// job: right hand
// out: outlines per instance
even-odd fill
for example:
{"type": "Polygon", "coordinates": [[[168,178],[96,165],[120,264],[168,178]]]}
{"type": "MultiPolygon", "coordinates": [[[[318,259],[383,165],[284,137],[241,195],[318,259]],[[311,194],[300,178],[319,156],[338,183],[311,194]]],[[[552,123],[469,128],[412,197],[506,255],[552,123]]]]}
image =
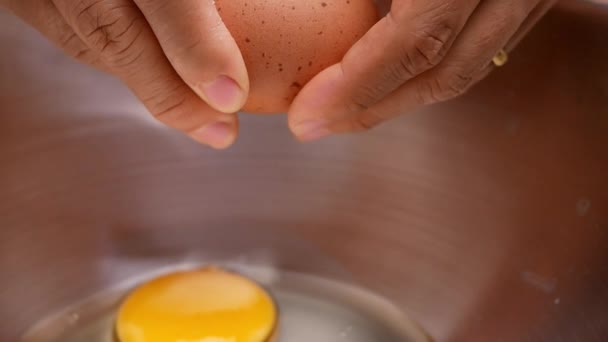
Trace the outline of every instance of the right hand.
{"type": "Polygon", "coordinates": [[[196,140],[216,148],[226,148],[235,141],[238,130],[236,113],[244,104],[248,95],[249,83],[246,68],[238,46],[224,25],[214,5],[213,0],[182,0],[178,1],[154,0],[0,0],[0,5],[5,7],[33,26],[70,55],[79,60],[115,75],[127,85],[157,119],[169,126],[184,132],[196,140]]]}

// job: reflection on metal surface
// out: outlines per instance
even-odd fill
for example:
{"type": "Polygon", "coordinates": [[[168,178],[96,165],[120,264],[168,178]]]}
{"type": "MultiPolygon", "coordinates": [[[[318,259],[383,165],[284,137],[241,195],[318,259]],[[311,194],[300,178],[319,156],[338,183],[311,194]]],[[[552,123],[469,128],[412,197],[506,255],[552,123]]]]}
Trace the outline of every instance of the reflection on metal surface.
{"type": "Polygon", "coordinates": [[[608,44],[608,15],[603,7],[570,4],[552,12],[511,55],[510,62],[464,98],[410,114],[365,135],[336,138],[307,146],[292,141],[283,117],[243,117],[242,135],[236,147],[226,152],[212,152],[151,121],[119,82],[65,59],[36,35],[0,13],[3,53],[0,57],[0,264],[0,341],[15,341],[33,322],[144,271],[152,270],[165,258],[186,258],[194,254],[268,258],[281,269],[338,277],[370,288],[387,297],[440,341],[608,341],[608,77],[608,44]],[[118,266],[117,259],[133,263],[118,266]]]}
{"type": "MultiPolygon", "coordinates": [[[[278,303],[281,311],[278,341],[293,342],[307,342],[311,341],[328,342],[340,341],[363,342],[426,342],[431,341],[424,332],[391,303],[362,289],[339,282],[309,275],[290,272],[281,272],[269,282],[267,277],[256,278],[255,276],[269,272],[260,267],[254,268],[244,265],[233,265],[234,269],[250,275],[271,291],[278,303]]],[[[119,286],[95,295],[79,304],[69,308],[63,312],[37,324],[23,336],[22,342],[111,342],[113,338],[113,327],[116,320],[116,312],[127,291],[138,283],[175,270],[174,268],[138,277],[119,286]]],[[[177,268],[181,270],[190,269],[201,265],[187,264],[177,268]]]]}

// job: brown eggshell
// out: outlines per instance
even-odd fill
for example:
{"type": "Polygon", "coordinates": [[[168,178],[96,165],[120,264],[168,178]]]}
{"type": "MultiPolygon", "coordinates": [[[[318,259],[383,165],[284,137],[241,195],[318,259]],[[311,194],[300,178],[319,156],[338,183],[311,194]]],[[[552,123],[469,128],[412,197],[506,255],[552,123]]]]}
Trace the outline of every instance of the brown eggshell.
{"type": "Polygon", "coordinates": [[[250,92],[248,100],[243,110],[252,113],[277,113],[286,112],[292,101],[303,86],[314,76],[327,67],[340,61],[348,49],[379,19],[373,0],[216,0],[216,6],[225,24],[235,39],[244,57],[250,80],[250,92]]]}

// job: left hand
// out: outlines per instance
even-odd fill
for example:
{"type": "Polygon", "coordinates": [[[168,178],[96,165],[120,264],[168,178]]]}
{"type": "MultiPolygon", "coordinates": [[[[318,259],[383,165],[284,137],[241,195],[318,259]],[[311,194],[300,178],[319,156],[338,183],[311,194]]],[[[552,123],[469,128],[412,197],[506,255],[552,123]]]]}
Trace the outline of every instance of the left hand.
{"type": "Polygon", "coordinates": [[[289,125],[294,134],[302,141],[316,140],[331,134],[367,130],[387,120],[421,106],[451,99],[463,93],[489,73],[494,66],[492,61],[499,51],[512,49],[556,1],[552,0],[393,0],[388,14],[369,30],[367,34],[349,50],[341,62],[326,69],[308,83],[293,102],[289,112],[289,125]]]}

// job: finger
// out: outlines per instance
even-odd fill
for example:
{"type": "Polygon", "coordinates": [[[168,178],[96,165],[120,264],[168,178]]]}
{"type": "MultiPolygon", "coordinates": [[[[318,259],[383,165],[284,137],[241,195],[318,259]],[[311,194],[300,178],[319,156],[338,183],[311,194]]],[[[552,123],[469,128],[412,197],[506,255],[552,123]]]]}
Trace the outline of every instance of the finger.
{"type": "Polygon", "coordinates": [[[363,38],[352,47],[340,63],[325,70],[308,83],[295,100],[289,112],[290,128],[301,139],[306,140],[327,132],[319,131],[327,123],[357,113],[370,107],[385,97],[405,82],[440,63],[465,24],[470,15],[479,4],[479,0],[434,0],[430,1],[393,1],[390,13],[376,24],[363,38]]]}
{"type": "MultiPolygon", "coordinates": [[[[544,16],[557,2],[557,0],[541,0],[540,2],[528,16],[518,30],[514,36],[509,39],[508,43],[504,46],[503,50],[508,53],[514,50],[521,41],[530,31],[544,16]]],[[[489,75],[497,66],[490,62],[485,69],[475,77],[473,84],[475,84],[489,75]]]]}
{"type": "Polygon", "coordinates": [[[528,20],[538,21],[537,14],[527,15],[533,13],[538,1],[489,0],[482,3],[474,14],[444,61],[437,67],[425,73],[405,84],[381,102],[358,115],[353,119],[335,123],[332,127],[332,131],[340,132],[365,130],[375,126],[384,121],[421,106],[451,99],[466,92],[469,88],[487,74],[493,58],[498,52],[519,36],[520,31],[529,29],[528,20]]]}
{"type": "Polygon", "coordinates": [[[219,15],[213,0],[185,0],[177,1],[155,0],[134,0],[137,4],[147,19],[159,40],[164,51],[174,68],[190,87],[211,106],[220,111],[228,113],[233,113],[241,109],[246,100],[249,89],[249,83],[246,68],[240,50],[219,15]]]}
{"type": "Polygon", "coordinates": [[[21,0],[17,1],[8,1],[8,9],[21,18],[46,37],[54,44],[65,51],[69,55],[81,61],[94,66],[101,67],[97,61],[97,57],[79,37],[61,15],[51,0],[21,0]]]}
{"type": "Polygon", "coordinates": [[[84,0],[80,1],[62,0],[53,0],[58,10],[89,48],[97,53],[101,61],[128,85],[155,117],[169,126],[188,133],[192,138],[216,148],[226,148],[234,142],[237,132],[237,124],[235,115],[220,113],[212,109],[189,88],[171,67],[147,22],[137,7],[129,0],[84,0]]]}
{"type": "Polygon", "coordinates": [[[517,32],[509,41],[505,46],[505,50],[512,51],[530,31],[545,15],[557,2],[557,0],[541,0],[540,2],[528,16],[517,32]]]}

